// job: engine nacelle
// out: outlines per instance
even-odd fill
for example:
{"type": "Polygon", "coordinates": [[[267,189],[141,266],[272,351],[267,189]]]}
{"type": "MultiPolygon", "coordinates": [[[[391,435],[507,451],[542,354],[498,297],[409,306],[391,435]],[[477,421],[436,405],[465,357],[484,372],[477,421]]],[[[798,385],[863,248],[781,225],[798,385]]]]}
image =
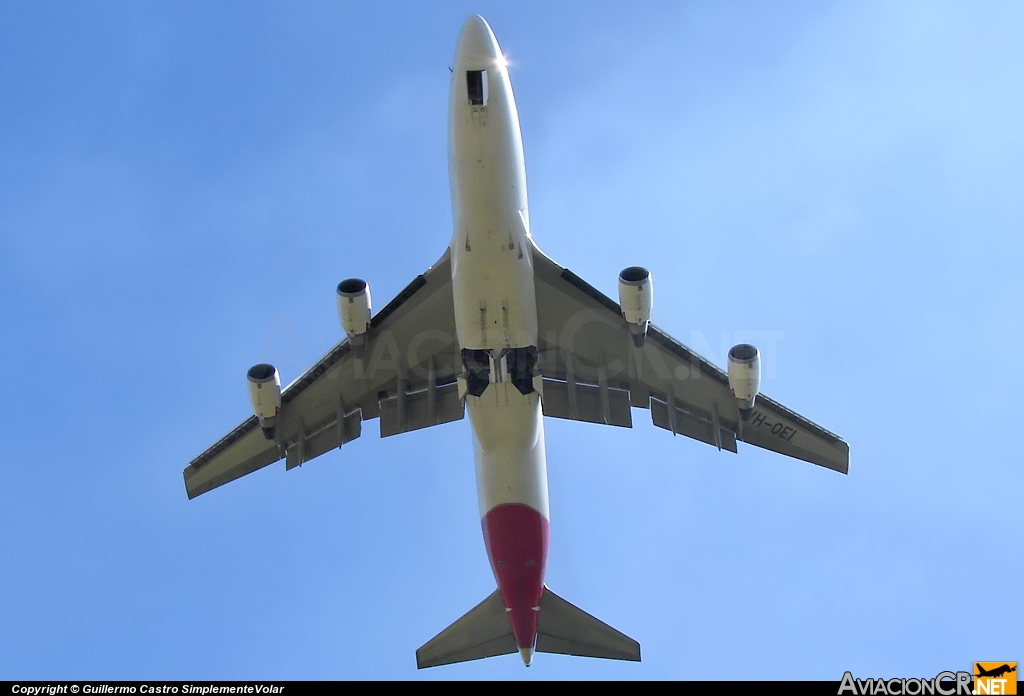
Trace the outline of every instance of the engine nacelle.
{"type": "Polygon", "coordinates": [[[647,269],[637,266],[625,268],[619,275],[619,297],[622,314],[628,325],[634,343],[638,348],[644,345],[653,305],[653,288],[651,274],[647,269]]]}
{"type": "Polygon", "coordinates": [[[338,284],[337,291],[337,298],[339,315],[342,327],[346,335],[351,339],[366,333],[369,329],[371,317],[371,302],[370,291],[367,283],[360,279],[347,279],[338,284]]]}
{"type": "Polygon", "coordinates": [[[248,387],[250,399],[256,416],[267,439],[274,439],[276,425],[276,418],[280,410],[281,402],[281,384],[278,370],[271,364],[256,364],[248,370],[248,387]]]}
{"type": "Polygon", "coordinates": [[[759,392],[761,372],[760,361],[760,352],[755,346],[748,344],[739,344],[732,347],[728,354],[728,378],[731,391],[739,402],[739,410],[742,420],[749,420],[755,399],[759,392]]]}

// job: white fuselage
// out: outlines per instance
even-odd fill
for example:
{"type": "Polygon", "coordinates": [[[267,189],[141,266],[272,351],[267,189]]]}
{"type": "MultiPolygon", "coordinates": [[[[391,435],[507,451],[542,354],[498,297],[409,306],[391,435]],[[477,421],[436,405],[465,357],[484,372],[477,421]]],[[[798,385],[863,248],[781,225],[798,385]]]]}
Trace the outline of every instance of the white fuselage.
{"type": "MultiPolygon", "coordinates": [[[[451,251],[456,328],[460,348],[490,350],[496,359],[503,349],[537,345],[537,314],[530,240],[525,167],[518,115],[505,62],[489,29],[481,22],[467,22],[459,41],[453,70],[449,114],[449,166],[453,204],[454,228],[451,251]],[[466,76],[467,71],[484,71],[486,104],[470,105],[466,76]]],[[[501,374],[500,363],[496,362],[491,385],[482,396],[467,399],[476,445],[481,514],[502,503],[525,503],[548,517],[548,507],[543,432],[539,394],[521,395],[501,374]]]]}
{"type": "MultiPolygon", "coordinates": [[[[535,390],[525,394],[509,381],[502,356],[505,351],[537,346],[538,329],[523,149],[517,111],[505,62],[491,29],[481,18],[469,18],[460,35],[453,67],[449,113],[449,157],[454,223],[451,251],[454,304],[458,343],[462,350],[488,351],[490,358],[489,384],[479,396],[467,395],[466,401],[473,430],[480,511],[491,563],[515,628],[517,612],[513,595],[540,599],[537,590],[516,589],[513,585],[542,583],[546,563],[548,500],[541,394],[535,390]],[[506,549],[539,530],[543,526],[541,548],[506,549]],[[518,562],[524,575],[512,572],[518,562]]],[[[520,648],[532,652],[532,646],[528,628],[515,631],[520,648]]]]}

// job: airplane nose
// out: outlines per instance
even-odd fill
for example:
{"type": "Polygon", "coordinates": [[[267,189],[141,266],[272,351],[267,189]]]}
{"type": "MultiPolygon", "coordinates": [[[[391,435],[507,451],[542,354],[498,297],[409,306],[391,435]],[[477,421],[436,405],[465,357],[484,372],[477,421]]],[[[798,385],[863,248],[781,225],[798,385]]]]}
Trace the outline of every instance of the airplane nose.
{"type": "Polygon", "coordinates": [[[494,66],[495,62],[502,57],[501,50],[491,29],[485,20],[480,15],[472,15],[464,23],[457,43],[456,56],[456,63],[460,65],[465,69],[487,69],[494,66]]]}

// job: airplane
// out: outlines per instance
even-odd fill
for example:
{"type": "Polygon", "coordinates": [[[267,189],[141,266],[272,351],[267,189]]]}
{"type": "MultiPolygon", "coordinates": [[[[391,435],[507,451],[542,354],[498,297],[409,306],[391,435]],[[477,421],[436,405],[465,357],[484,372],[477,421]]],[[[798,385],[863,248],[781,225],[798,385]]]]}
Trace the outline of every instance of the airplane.
{"type": "Polygon", "coordinates": [[[725,372],[650,323],[654,291],[650,271],[638,266],[626,267],[618,277],[618,303],[545,255],[531,236],[522,138],[506,60],[486,20],[475,15],[466,20],[458,37],[450,86],[448,137],[454,228],[450,244],[439,260],[373,315],[368,283],[347,278],[337,286],[337,306],[345,338],[284,390],[276,367],[261,363],[248,370],[248,387],[254,414],[196,458],[183,471],[189,499],[283,459],[287,471],[361,436],[363,421],[378,419],[381,438],[460,420],[468,410],[472,431],[482,531],[497,590],[415,652],[419,669],[518,652],[527,667],[537,652],[640,661],[639,643],[556,595],[544,584],[550,531],[544,416],[631,428],[633,408],[648,410],[655,426],[735,454],[740,441],[847,474],[849,446],[839,437],[760,393],[760,350],[746,343],[731,348],[725,372]]]}
{"type": "Polygon", "coordinates": [[[1004,664],[998,667],[988,670],[981,667],[980,664],[976,664],[977,672],[976,677],[991,677],[996,678],[1011,672],[1016,671],[1016,666],[1011,667],[1009,664],[1004,664]]]}

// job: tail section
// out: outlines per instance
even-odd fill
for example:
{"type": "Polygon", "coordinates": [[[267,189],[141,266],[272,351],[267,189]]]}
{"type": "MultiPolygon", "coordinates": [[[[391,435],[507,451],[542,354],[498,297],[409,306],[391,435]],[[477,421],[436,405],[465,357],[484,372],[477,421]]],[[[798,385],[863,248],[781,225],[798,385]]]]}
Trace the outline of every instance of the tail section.
{"type": "Polygon", "coordinates": [[[639,643],[568,602],[545,587],[540,605],[536,652],[631,661],[640,661],[640,647],[639,643]]]}
{"type": "Polygon", "coordinates": [[[492,594],[416,651],[417,665],[420,669],[518,652],[500,592],[496,589],[492,594]]]}
{"type": "MultiPolygon", "coordinates": [[[[517,647],[500,591],[496,591],[415,652],[419,669],[520,652],[525,664],[529,665],[534,649],[517,647]]],[[[545,586],[539,607],[538,630],[535,648],[537,652],[631,661],[640,661],[640,648],[639,643],[561,598],[545,586]]]]}

